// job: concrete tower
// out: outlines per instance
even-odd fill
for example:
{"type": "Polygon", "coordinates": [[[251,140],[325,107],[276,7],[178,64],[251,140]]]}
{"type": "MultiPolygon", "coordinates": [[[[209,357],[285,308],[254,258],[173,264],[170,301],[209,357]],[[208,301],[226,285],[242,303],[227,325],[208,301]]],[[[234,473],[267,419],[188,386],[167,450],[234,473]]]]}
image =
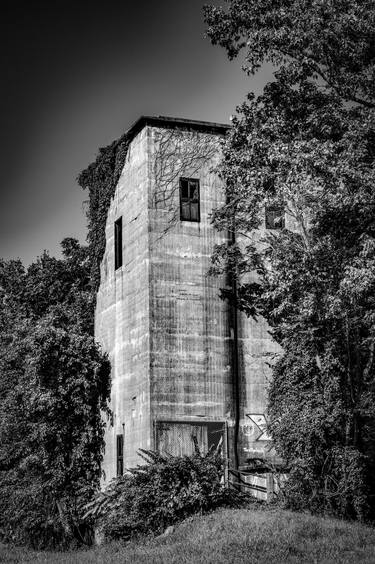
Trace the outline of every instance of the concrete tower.
{"type": "Polygon", "coordinates": [[[214,169],[220,158],[220,141],[229,127],[220,124],[169,118],[141,117],[128,131],[129,150],[108,214],[106,229],[106,248],[101,267],[101,283],[98,291],[95,326],[96,338],[109,354],[112,365],[112,394],[111,405],[114,415],[113,427],[108,423],[106,431],[106,447],[103,467],[107,480],[140,462],[137,452],[139,448],[167,451],[173,454],[187,454],[193,451],[195,439],[203,450],[222,440],[226,452],[232,457],[237,388],[239,392],[239,444],[240,462],[267,454],[268,438],[264,427],[269,354],[277,351],[264,322],[248,320],[243,314],[234,315],[227,303],[219,299],[219,289],[229,281],[207,275],[214,246],[225,241],[227,234],[216,231],[210,223],[210,212],[224,202],[225,196],[222,184],[214,169]]]}

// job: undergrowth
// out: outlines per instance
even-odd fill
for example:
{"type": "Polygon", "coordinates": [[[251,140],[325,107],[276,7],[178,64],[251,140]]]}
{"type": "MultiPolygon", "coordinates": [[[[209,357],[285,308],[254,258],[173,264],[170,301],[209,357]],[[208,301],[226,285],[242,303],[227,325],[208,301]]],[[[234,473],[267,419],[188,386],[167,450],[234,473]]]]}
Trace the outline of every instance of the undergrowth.
{"type": "Polygon", "coordinates": [[[147,464],[128,470],[124,476],[112,480],[107,489],[97,494],[93,501],[87,505],[86,519],[95,520],[97,525],[107,539],[130,539],[142,534],[159,534],[167,527],[195,514],[203,514],[220,507],[239,507],[249,502],[249,496],[223,485],[223,461],[221,455],[214,451],[202,456],[199,452],[189,456],[177,457],[141,449],[140,454],[147,464]]]}
{"type": "Polygon", "coordinates": [[[104,254],[106,241],[105,234],[105,230],[108,211],[118,183],[125,161],[129,144],[127,134],[124,135],[107,146],[99,149],[99,153],[95,161],[82,171],[78,177],[78,184],[85,190],[89,190],[89,199],[86,213],[88,222],[88,233],[87,238],[89,246],[91,263],[91,279],[94,293],[99,288],[100,280],[100,265],[104,254]]]}

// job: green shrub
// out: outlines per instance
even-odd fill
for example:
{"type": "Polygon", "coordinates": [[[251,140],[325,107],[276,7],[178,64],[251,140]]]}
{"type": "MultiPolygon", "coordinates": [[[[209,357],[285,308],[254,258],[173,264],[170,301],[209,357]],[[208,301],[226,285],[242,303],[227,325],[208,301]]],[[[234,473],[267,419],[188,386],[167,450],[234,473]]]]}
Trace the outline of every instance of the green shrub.
{"type": "Polygon", "coordinates": [[[209,452],[205,457],[197,453],[190,456],[177,457],[142,450],[141,455],[148,464],[127,471],[126,475],[113,480],[105,491],[98,494],[92,502],[87,505],[86,519],[94,518],[106,537],[112,539],[127,539],[142,534],[151,533],[156,534],[161,532],[168,526],[196,513],[204,513],[219,507],[239,507],[248,500],[248,496],[223,485],[223,460],[217,452],[209,452]]]}
{"type": "Polygon", "coordinates": [[[295,460],[283,490],[284,496],[284,507],[296,510],[309,510],[315,513],[323,513],[344,518],[356,518],[363,521],[368,518],[367,503],[365,484],[363,455],[353,448],[347,447],[335,447],[324,453],[325,457],[319,467],[316,459],[306,457],[295,460]]]}
{"type": "Polygon", "coordinates": [[[91,499],[100,482],[100,469],[104,439],[103,413],[110,415],[108,404],[110,393],[110,362],[93,337],[94,307],[93,294],[89,277],[88,250],[73,239],[65,239],[62,244],[64,258],[56,259],[45,253],[25,270],[19,261],[0,261],[0,541],[10,541],[25,544],[37,549],[66,547],[90,540],[87,525],[82,523],[79,508],[91,499]]]}

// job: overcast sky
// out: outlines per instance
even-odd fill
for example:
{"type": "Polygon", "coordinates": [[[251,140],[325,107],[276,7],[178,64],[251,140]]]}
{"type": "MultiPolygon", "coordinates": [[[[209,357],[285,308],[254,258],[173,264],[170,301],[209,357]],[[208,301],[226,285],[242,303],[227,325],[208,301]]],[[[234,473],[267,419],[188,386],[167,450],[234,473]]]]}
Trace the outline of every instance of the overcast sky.
{"type": "Polygon", "coordinates": [[[202,6],[205,2],[198,0],[151,0],[93,2],[52,0],[48,2],[35,0],[22,6],[20,2],[6,2],[2,9],[1,26],[1,157],[0,258],[20,257],[27,265],[46,248],[53,255],[59,255],[59,243],[65,236],[73,236],[85,243],[86,229],[83,202],[87,196],[75,182],[79,172],[95,159],[99,147],[104,146],[120,136],[141,115],[161,115],[227,123],[237,104],[243,101],[248,90],[258,92],[272,76],[269,69],[250,79],[240,70],[240,62],[229,62],[224,51],[204,38],[202,6]]]}

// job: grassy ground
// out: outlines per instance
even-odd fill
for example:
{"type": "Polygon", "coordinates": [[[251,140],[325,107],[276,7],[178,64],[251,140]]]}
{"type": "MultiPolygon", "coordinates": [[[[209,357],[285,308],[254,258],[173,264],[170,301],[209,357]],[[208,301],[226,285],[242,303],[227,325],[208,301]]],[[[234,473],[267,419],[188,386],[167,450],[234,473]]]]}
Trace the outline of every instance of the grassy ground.
{"type": "Polygon", "coordinates": [[[296,563],[331,563],[340,564],[375,563],[375,530],[358,524],[316,517],[279,510],[222,510],[206,516],[189,519],[177,527],[170,535],[136,544],[127,544],[115,543],[87,550],[63,553],[41,552],[34,552],[23,549],[0,545],[0,562],[37,564],[43,562],[60,564],[119,563],[139,564],[144,563],[180,564],[237,563],[271,564],[296,563]]]}

